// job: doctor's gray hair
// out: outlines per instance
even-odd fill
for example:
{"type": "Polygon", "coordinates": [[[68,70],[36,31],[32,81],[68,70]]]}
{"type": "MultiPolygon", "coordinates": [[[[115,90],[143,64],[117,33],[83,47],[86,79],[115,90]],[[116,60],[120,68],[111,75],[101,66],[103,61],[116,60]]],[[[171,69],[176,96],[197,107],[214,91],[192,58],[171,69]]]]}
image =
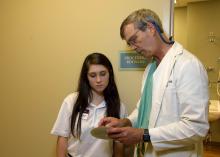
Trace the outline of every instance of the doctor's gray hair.
{"type": "Polygon", "coordinates": [[[124,29],[126,25],[133,23],[135,27],[143,31],[145,30],[148,22],[153,23],[154,25],[156,24],[159,28],[162,34],[163,32],[163,30],[162,23],[158,15],[153,11],[149,9],[140,9],[131,13],[122,23],[120,29],[120,35],[123,40],[124,38],[124,29]]]}

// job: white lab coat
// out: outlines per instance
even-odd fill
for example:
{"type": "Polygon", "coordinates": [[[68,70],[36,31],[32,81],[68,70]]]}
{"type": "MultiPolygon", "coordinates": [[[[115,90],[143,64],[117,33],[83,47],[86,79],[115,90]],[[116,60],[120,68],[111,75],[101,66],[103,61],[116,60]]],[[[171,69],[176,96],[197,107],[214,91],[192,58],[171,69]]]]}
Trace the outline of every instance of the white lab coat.
{"type": "MultiPolygon", "coordinates": [[[[147,146],[145,157],[199,157],[203,156],[202,147],[202,140],[205,136],[209,128],[208,119],[208,102],[209,98],[208,89],[208,80],[206,71],[198,59],[193,55],[184,49],[179,43],[175,42],[163,59],[157,68],[153,76],[152,110],[151,111],[149,125],[149,131],[151,138],[151,142],[147,146]]],[[[128,118],[130,119],[132,123],[136,123],[138,111],[139,102],[137,107],[128,118]]],[[[150,66],[149,64],[145,71],[142,83],[142,92],[147,75],[150,66]]]]}

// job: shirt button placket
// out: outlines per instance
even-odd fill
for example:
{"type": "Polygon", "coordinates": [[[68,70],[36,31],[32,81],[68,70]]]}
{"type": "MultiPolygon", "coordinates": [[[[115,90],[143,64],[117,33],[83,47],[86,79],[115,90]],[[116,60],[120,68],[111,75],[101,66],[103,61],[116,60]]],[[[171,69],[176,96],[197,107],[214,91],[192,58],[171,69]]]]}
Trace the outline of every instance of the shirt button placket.
{"type": "Polygon", "coordinates": [[[95,127],[96,115],[97,108],[95,107],[94,109],[92,122],[92,127],[95,127]]]}

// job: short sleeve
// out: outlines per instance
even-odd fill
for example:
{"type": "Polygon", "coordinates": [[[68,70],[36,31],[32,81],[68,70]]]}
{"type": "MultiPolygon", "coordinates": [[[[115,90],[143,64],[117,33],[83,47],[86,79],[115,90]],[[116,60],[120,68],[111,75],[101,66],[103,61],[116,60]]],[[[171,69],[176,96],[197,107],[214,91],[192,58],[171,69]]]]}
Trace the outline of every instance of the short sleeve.
{"type": "Polygon", "coordinates": [[[69,136],[71,132],[70,126],[71,122],[71,118],[73,106],[75,102],[77,95],[76,93],[71,93],[73,94],[68,95],[64,100],[62,104],[56,120],[53,127],[51,131],[51,134],[59,136],[68,137],[70,137],[69,136]]]}

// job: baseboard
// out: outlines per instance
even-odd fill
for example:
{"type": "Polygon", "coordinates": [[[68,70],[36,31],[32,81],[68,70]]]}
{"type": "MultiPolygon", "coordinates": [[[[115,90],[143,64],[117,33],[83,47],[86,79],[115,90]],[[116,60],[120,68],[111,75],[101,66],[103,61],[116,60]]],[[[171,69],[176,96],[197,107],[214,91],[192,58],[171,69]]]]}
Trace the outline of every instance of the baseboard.
{"type": "Polygon", "coordinates": [[[212,141],[210,142],[203,142],[205,146],[219,146],[220,148],[220,142],[212,141]]]}
{"type": "Polygon", "coordinates": [[[211,141],[210,144],[212,146],[220,146],[220,142],[211,141]]]}

